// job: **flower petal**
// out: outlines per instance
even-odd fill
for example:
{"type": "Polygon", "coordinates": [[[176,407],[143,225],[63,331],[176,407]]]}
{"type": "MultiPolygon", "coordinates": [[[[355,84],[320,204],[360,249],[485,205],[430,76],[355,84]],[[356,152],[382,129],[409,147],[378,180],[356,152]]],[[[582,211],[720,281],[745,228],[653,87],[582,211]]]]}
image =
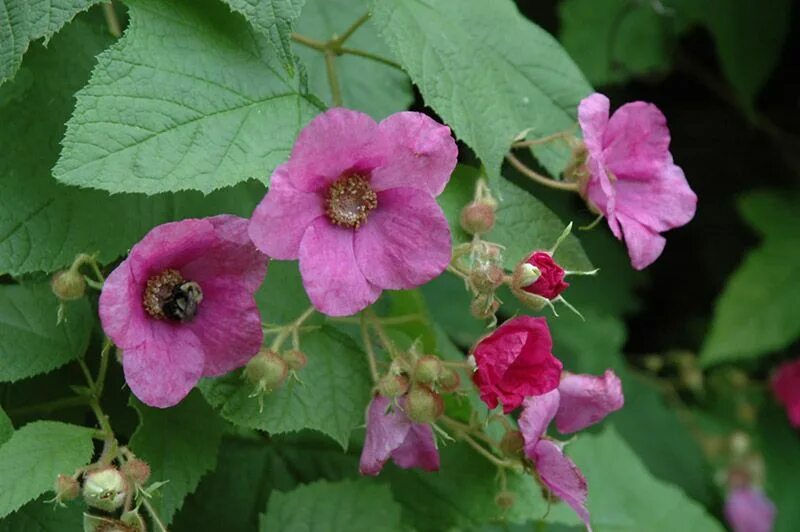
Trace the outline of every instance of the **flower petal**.
{"type": "Polygon", "coordinates": [[[413,423],[410,428],[403,443],[392,452],[391,456],[396,465],[404,469],[415,468],[420,468],[427,471],[438,471],[440,468],[440,459],[431,425],[413,423]]]}
{"type": "Polygon", "coordinates": [[[518,422],[523,436],[525,453],[531,460],[535,460],[535,449],[540,440],[544,435],[549,425],[558,411],[560,397],[558,389],[552,391],[542,395],[526,398],[523,402],[523,409],[518,422]]]}
{"type": "Polygon", "coordinates": [[[369,282],[384,289],[409,289],[422,285],[441,274],[446,269],[451,257],[451,239],[449,227],[441,208],[427,192],[411,188],[395,188],[378,193],[378,207],[369,216],[365,224],[355,232],[354,246],[357,263],[369,282]]]}
{"type": "Polygon", "coordinates": [[[670,136],[665,116],[654,104],[638,101],[625,104],[615,111],[609,120],[603,136],[604,164],[619,179],[649,179],[661,171],[670,160],[669,150],[670,136]]]}
{"type": "Polygon", "coordinates": [[[599,93],[595,93],[581,100],[578,107],[578,120],[582,131],[584,143],[590,155],[603,164],[602,154],[603,150],[603,137],[609,121],[610,101],[605,95],[599,93]]]}
{"type": "Polygon", "coordinates": [[[639,221],[618,211],[617,218],[624,234],[624,238],[633,267],[638,270],[641,270],[653,263],[662,253],[666,243],[666,239],[657,232],[639,222],[639,221]]]}
{"type": "Polygon", "coordinates": [[[457,163],[458,150],[449,127],[441,124],[424,114],[416,112],[399,112],[388,117],[379,124],[378,130],[379,138],[388,155],[383,165],[375,169],[372,174],[371,184],[374,190],[380,191],[398,187],[412,187],[425,191],[434,196],[438,196],[444,189],[457,163]]]}
{"type": "Polygon", "coordinates": [[[299,267],[305,289],[313,305],[322,312],[331,316],[344,316],[353,314],[362,310],[375,301],[381,293],[381,289],[369,282],[358,267],[353,247],[353,230],[332,225],[326,218],[319,218],[308,227],[301,241],[299,253],[299,267]]]}
{"type": "Polygon", "coordinates": [[[191,331],[179,325],[151,320],[148,334],[138,346],[123,351],[122,360],[126,381],[134,395],[144,403],[152,407],[163,408],[173,406],[182,400],[197,383],[203,371],[204,357],[203,346],[191,331]]]}
{"type": "Polygon", "coordinates": [[[374,476],[380,473],[385,463],[396,449],[400,447],[406,439],[411,429],[412,423],[402,411],[395,407],[391,412],[387,412],[390,402],[387,398],[380,396],[375,396],[369,404],[366,415],[366,437],[360,460],[359,470],[362,475],[374,476]]]}
{"type": "Polygon", "coordinates": [[[734,532],[772,532],[776,513],[775,507],[771,500],[759,489],[751,487],[745,487],[732,490],[727,497],[724,509],[725,517],[734,532]]]}
{"type": "Polygon", "coordinates": [[[556,426],[561,433],[572,433],[597,423],[611,413],[623,407],[624,400],[620,378],[611,370],[606,370],[603,376],[571,374],[562,379],[558,389],[561,399],[556,416],[556,426]]]}
{"type": "Polygon", "coordinates": [[[127,349],[135,347],[143,342],[148,333],[151,319],[145,312],[142,301],[143,295],[142,290],[136,281],[131,270],[129,260],[125,260],[108,276],[103,286],[99,300],[99,314],[104,332],[111,338],[115,345],[123,349],[127,349]]]}
{"type": "Polygon", "coordinates": [[[378,125],[373,119],[364,113],[342,108],[334,108],[316,116],[299,134],[291,153],[287,166],[287,175],[293,187],[300,191],[311,192],[319,191],[349,171],[368,174],[383,162],[384,156],[381,143],[377,141],[378,125]]]}
{"type": "Polygon", "coordinates": [[[588,494],[586,481],[583,475],[571,459],[565,455],[558,445],[548,440],[542,440],[536,445],[534,461],[537,473],[547,488],[571,507],[583,521],[587,529],[591,532],[590,516],[585,504],[588,494]]]}

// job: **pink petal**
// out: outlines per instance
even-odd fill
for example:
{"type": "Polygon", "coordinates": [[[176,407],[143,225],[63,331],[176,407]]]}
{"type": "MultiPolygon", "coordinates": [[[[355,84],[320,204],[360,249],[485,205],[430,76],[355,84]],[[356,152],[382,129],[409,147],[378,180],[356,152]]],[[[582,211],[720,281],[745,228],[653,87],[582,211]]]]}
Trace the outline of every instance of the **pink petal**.
{"type": "Polygon", "coordinates": [[[318,115],[301,131],[295,143],[287,165],[288,178],[294,188],[307,192],[313,192],[321,190],[347,172],[369,173],[383,162],[384,156],[381,143],[377,142],[378,126],[373,119],[364,113],[342,108],[334,108],[318,115]]]}
{"type": "Polygon", "coordinates": [[[588,154],[587,165],[592,177],[590,184],[598,184],[604,195],[603,206],[597,205],[607,217],[612,215],[614,210],[614,192],[606,170],[606,164],[604,152],[604,135],[609,122],[610,101],[607,97],[599,93],[595,93],[581,100],[578,107],[578,119],[582,132],[584,141],[588,154]]]}
{"type": "Polygon", "coordinates": [[[395,406],[391,412],[387,412],[390,402],[387,398],[380,396],[375,396],[370,403],[367,410],[366,438],[360,459],[360,474],[373,476],[379,474],[385,463],[396,449],[402,445],[411,429],[412,423],[404,413],[395,406]]]}
{"type": "Polygon", "coordinates": [[[662,253],[666,243],[666,239],[657,232],[644,225],[635,219],[618,211],[617,219],[622,229],[629,256],[634,269],[641,270],[653,263],[662,253]]]}
{"type": "Polygon", "coordinates": [[[518,421],[520,429],[525,443],[524,448],[526,454],[531,460],[535,460],[535,449],[540,440],[545,434],[549,425],[556,414],[558,410],[560,397],[558,388],[542,395],[526,398],[523,402],[523,409],[518,421]]]}
{"type": "Polygon", "coordinates": [[[399,187],[413,187],[425,191],[434,196],[438,196],[444,189],[457,163],[458,150],[449,128],[437,122],[424,114],[415,112],[399,112],[388,117],[379,124],[379,137],[388,154],[387,159],[381,167],[375,169],[372,175],[371,183],[374,190],[379,191],[399,187]]]}
{"type": "Polygon", "coordinates": [[[123,351],[122,360],[126,381],[136,397],[149,406],[163,408],[173,406],[182,400],[197,383],[203,371],[204,357],[203,346],[191,331],[179,325],[151,320],[148,334],[138,346],[123,351]]]}
{"type": "Polygon", "coordinates": [[[369,282],[358,267],[353,247],[353,230],[332,225],[326,218],[319,218],[310,225],[302,238],[299,253],[299,266],[305,289],[313,305],[320,311],[330,316],[346,316],[358,312],[374,302],[380,295],[381,289],[369,282]]]}
{"type": "Polygon", "coordinates": [[[775,505],[764,494],[760,489],[748,487],[735,489],[728,495],[724,509],[725,517],[734,532],[768,532],[772,531],[776,513],[775,505]]]}
{"type": "Polygon", "coordinates": [[[449,227],[441,209],[433,198],[426,192],[411,188],[395,188],[378,193],[378,207],[369,216],[365,224],[356,231],[354,245],[357,263],[369,282],[384,289],[410,289],[426,283],[439,275],[446,269],[451,257],[451,239],[449,227]]]}
{"type": "Polygon", "coordinates": [[[624,401],[622,390],[621,381],[612,370],[606,370],[603,376],[571,374],[562,379],[558,389],[561,398],[555,420],[558,430],[562,433],[572,433],[597,423],[611,413],[622,408],[624,401]]]}
{"type": "Polygon", "coordinates": [[[440,459],[435,440],[432,428],[426,424],[412,424],[403,443],[390,454],[396,465],[402,468],[420,468],[427,471],[438,471],[440,468],[440,459]]]}
{"type": "Polygon", "coordinates": [[[155,227],[138,243],[132,248],[128,259],[134,280],[143,286],[150,277],[170,268],[179,269],[186,264],[205,255],[208,249],[216,243],[217,239],[213,224],[207,219],[187,219],[164,224],[155,227]]]}
{"type": "Polygon", "coordinates": [[[129,260],[125,260],[108,276],[103,286],[99,301],[99,313],[103,330],[119,348],[126,349],[135,347],[143,342],[148,333],[149,322],[151,318],[145,313],[142,302],[143,295],[141,287],[135,280],[131,271],[129,260]]]}
{"type": "Polygon", "coordinates": [[[605,166],[619,179],[649,179],[661,171],[670,160],[669,150],[670,136],[665,117],[654,104],[638,101],[625,104],[615,111],[608,122],[603,138],[603,145],[605,166]]]}
{"type": "Polygon", "coordinates": [[[302,192],[292,186],[287,174],[287,164],[282,164],[272,174],[269,191],[256,208],[252,216],[249,227],[249,235],[255,245],[268,256],[282,260],[294,260],[298,258],[300,242],[303,234],[312,222],[325,214],[324,199],[319,193],[302,192]]]}
{"type": "Polygon", "coordinates": [[[542,440],[536,445],[534,459],[536,470],[540,478],[547,488],[571,507],[583,521],[587,529],[591,532],[590,516],[586,506],[588,491],[585,478],[571,459],[565,455],[558,445],[548,440],[542,440]]]}

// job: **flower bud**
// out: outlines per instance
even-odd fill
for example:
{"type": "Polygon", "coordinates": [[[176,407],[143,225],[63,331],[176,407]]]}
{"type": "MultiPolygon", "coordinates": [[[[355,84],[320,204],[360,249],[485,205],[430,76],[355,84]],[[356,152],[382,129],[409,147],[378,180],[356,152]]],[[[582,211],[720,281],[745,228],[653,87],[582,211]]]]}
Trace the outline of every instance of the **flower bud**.
{"type": "Polygon", "coordinates": [[[135,458],[128,461],[121,466],[121,471],[133,484],[141,486],[145,484],[149,478],[151,473],[150,466],[144,461],[135,458]]]}
{"type": "Polygon", "coordinates": [[[404,375],[398,375],[390,373],[382,377],[378,382],[378,390],[381,396],[389,398],[399,397],[405,394],[409,388],[409,379],[404,375]]]}
{"type": "Polygon", "coordinates": [[[482,200],[471,202],[463,208],[460,214],[460,222],[462,229],[471,235],[488,233],[494,225],[495,221],[495,206],[490,201],[482,200]]]}
{"type": "Polygon", "coordinates": [[[515,503],[516,498],[514,493],[507,491],[500,491],[495,497],[495,504],[503,510],[507,510],[511,508],[515,503]]]}
{"type": "Polygon", "coordinates": [[[94,515],[87,513],[83,513],[83,528],[84,532],[144,532],[145,528],[136,528],[120,520],[117,520],[109,517],[94,515]]]}
{"type": "Polygon", "coordinates": [[[480,294],[474,298],[470,306],[470,311],[473,317],[477,319],[488,319],[493,317],[499,308],[500,304],[495,298],[493,294],[480,294]]]}
{"type": "Polygon", "coordinates": [[[414,380],[419,383],[429,385],[434,384],[438,379],[442,371],[442,366],[441,361],[437,357],[430,355],[425,355],[418,360],[414,369],[414,380]]]}
{"type": "Polygon", "coordinates": [[[504,454],[514,457],[521,454],[524,447],[524,441],[522,433],[517,430],[511,430],[506,432],[501,440],[499,445],[504,454]]]}
{"type": "Polygon", "coordinates": [[[449,393],[456,391],[459,387],[461,381],[459,373],[455,369],[444,367],[438,381],[439,388],[443,391],[449,393]]]}
{"type": "Polygon", "coordinates": [[[472,270],[469,276],[470,285],[476,290],[480,292],[486,292],[494,290],[500,286],[504,280],[505,272],[501,267],[494,264],[490,264],[483,267],[477,267],[472,270]]]}
{"type": "Polygon", "coordinates": [[[67,475],[58,475],[55,483],[54,490],[56,496],[54,500],[58,502],[69,501],[76,499],[80,494],[80,485],[76,479],[67,475]]]}
{"type": "Polygon", "coordinates": [[[68,301],[80,299],[84,296],[86,288],[86,282],[83,276],[77,271],[70,269],[56,273],[52,278],[51,288],[55,296],[62,301],[68,301]]]}
{"type": "Polygon", "coordinates": [[[269,392],[280,386],[287,379],[289,367],[285,360],[272,350],[268,349],[262,349],[259,353],[248,362],[245,368],[244,373],[245,378],[251,383],[256,385],[260,390],[269,392]]]}
{"type": "Polygon", "coordinates": [[[517,288],[525,288],[535,283],[541,275],[539,268],[526,262],[522,262],[515,268],[512,279],[513,286],[517,288]]]}
{"type": "Polygon", "coordinates": [[[438,419],[444,412],[444,405],[441,396],[426,386],[422,385],[415,385],[411,389],[406,397],[406,413],[411,420],[417,423],[432,423],[438,419]]]}
{"type": "Polygon", "coordinates": [[[512,281],[513,289],[520,290],[551,300],[557,298],[570,284],[564,281],[565,270],[555,261],[550,253],[545,251],[535,251],[518,265],[515,270],[512,281]]]}
{"type": "Polygon", "coordinates": [[[305,367],[308,361],[307,356],[301,351],[296,349],[292,349],[283,353],[282,356],[283,360],[287,363],[289,369],[293,371],[299,371],[305,367]]]}
{"type": "Polygon", "coordinates": [[[87,505],[102,510],[109,512],[113,512],[121,507],[126,497],[127,488],[127,484],[121,473],[116,469],[112,467],[108,467],[87,473],[84,481],[83,490],[83,497],[87,505]]]}
{"type": "Polygon", "coordinates": [[[137,532],[146,532],[147,528],[146,527],[145,521],[141,514],[136,510],[132,510],[123,513],[120,517],[120,522],[128,526],[132,531],[137,532]]]}

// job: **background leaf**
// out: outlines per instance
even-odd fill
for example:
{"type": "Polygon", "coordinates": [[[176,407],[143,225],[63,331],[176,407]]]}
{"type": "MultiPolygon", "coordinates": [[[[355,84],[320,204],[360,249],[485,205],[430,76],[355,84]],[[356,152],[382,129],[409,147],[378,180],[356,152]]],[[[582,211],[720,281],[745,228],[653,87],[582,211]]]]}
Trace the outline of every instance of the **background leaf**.
{"type": "Polygon", "coordinates": [[[18,510],[0,521],[0,532],[63,532],[69,530],[79,530],[81,526],[83,510],[80,501],[76,501],[64,507],[53,508],[53,503],[47,503],[43,497],[38,500],[28,503],[18,510]]]}

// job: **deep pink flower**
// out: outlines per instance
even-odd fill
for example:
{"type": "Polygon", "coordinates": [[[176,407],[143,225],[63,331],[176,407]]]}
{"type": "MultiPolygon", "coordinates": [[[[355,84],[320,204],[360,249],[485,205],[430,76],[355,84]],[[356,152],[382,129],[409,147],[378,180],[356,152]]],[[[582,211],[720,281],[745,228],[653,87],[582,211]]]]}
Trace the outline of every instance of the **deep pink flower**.
{"type": "Polygon", "coordinates": [[[800,428],[800,358],[798,360],[787,362],[779,366],[771,381],[771,385],[773,392],[777,399],[786,409],[791,425],[796,428],[800,428]]]}
{"type": "Polygon", "coordinates": [[[260,315],[253,296],[265,277],[267,260],[251,243],[247,234],[247,220],[234,216],[223,215],[204,219],[189,219],[157,226],[132,248],[129,255],[106,279],[99,301],[99,312],[104,331],[123,352],[122,361],[126,380],[132,391],[142,402],[155,407],[169,407],[181,401],[202,377],[223,374],[243,365],[259,350],[263,337],[260,315]]]}
{"type": "Polygon", "coordinates": [[[440,466],[439,456],[432,429],[428,424],[413,423],[401,408],[396,406],[389,410],[390,399],[380,396],[375,396],[367,409],[367,433],[360,460],[360,474],[374,476],[379,474],[387,460],[391,458],[400,468],[421,468],[427,471],[438,471],[440,466]]]}
{"type": "Polygon", "coordinates": [[[724,509],[725,517],[734,532],[768,532],[772,530],[776,513],[775,506],[760,489],[749,487],[740,487],[732,490],[728,495],[724,509]]]}
{"type": "Polygon", "coordinates": [[[570,284],[564,281],[565,273],[564,269],[558,264],[557,264],[549,253],[541,251],[536,251],[525,262],[537,268],[541,272],[539,277],[534,283],[521,288],[525,291],[551,300],[559,296],[570,284]]]}
{"type": "Polygon", "coordinates": [[[680,167],[674,164],[669,150],[670,136],[665,117],[655,105],[637,101],[623,105],[609,119],[609,99],[605,96],[596,92],[580,102],[578,116],[588,154],[586,163],[590,176],[585,191],[589,201],[607,218],[610,229],[619,240],[624,236],[633,267],[643,269],[656,260],[663,250],[666,240],[660,233],[687,224],[695,215],[697,197],[689,186],[680,167]]]}
{"type": "Polygon", "coordinates": [[[270,257],[289,260],[298,259],[304,286],[314,306],[328,315],[338,316],[356,313],[375,301],[383,289],[408,289],[424,284],[443,272],[450,260],[451,240],[447,221],[435,199],[443,190],[456,164],[457,148],[448,128],[420,113],[404,112],[393,114],[377,125],[367,114],[336,107],[319,115],[300,132],[288,162],[278,167],[272,175],[269,192],[254,212],[249,231],[252,241],[270,257]]]}
{"type": "Polygon", "coordinates": [[[558,386],[562,368],[561,362],[552,355],[552,339],[545,318],[536,318],[528,316],[519,316],[506,322],[477,344],[473,352],[477,368],[472,378],[480,391],[481,399],[493,410],[501,402],[505,413],[511,412],[521,404],[524,398],[547,393],[558,386]]]}

